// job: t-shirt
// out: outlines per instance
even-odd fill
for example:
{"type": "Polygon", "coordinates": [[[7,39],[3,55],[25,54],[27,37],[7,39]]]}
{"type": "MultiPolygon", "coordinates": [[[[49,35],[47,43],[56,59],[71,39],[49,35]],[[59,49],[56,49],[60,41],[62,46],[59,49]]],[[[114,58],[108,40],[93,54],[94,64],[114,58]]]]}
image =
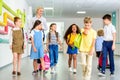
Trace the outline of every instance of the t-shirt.
{"type": "Polygon", "coordinates": [[[70,34],[67,36],[68,44],[70,44],[70,45],[74,43],[75,37],[76,39],[77,34],[71,34],[73,33],[70,34]]]}
{"type": "Polygon", "coordinates": [[[95,46],[95,50],[98,51],[102,51],[103,38],[103,36],[98,37],[100,36],[98,36],[96,40],[95,46]]]}
{"type": "MultiPolygon", "coordinates": [[[[33,39],[33,37],[35,33],[34,31],[39,32],[41,30],[35,30],[35,29],[31,31],[30,35],[33,39]]],[[[41,36],[40,35],[40,37],[41,37],[41,36]]],[[[43,39],[43,36],[42,37],[43,39]]]]}
{"type": "MultiPolygon", "coordinates": [[[[79,50],[82,52],[89,52],[91,49],[93,40],[96,39],[97,34],[95,30],[93,29],[91,29],[89,30],[87,35],[83,34],[82,35],[81,45],[79,50]]],[[[82,34],[84,31],[84,29],[81,29],[82,34]]]]}
{"type": "MultiPolygon", "coordinates": [[[[49,39],[49,35],[50,37],[50,40],[49,45],[58,45],[58,42],[57,37],[55,33],[50,33],[50,36],[49,34],[48,32],[47,37],[48,41],[49,39]]],[[[58,34],[58,39],[60,36],[58,32],[58,34]]]]}
{"type": "Polygon", "coordinates": [[[111,24],[107,25],[104,27],[104,40],[107,41],[112,41],[113,39],[113,33],[117,33],[116,32],[115,26],[114,26],[111,24]]]}

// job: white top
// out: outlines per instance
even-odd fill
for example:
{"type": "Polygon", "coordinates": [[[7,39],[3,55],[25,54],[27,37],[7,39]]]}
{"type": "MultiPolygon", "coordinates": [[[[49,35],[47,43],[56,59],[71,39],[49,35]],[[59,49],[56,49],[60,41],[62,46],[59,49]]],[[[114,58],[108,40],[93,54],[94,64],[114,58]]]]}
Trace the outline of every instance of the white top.
{"type": "MultiPolygon", "coordinates": [[[[9,44],[12,45],[13,39],[12,33],[14,29],[14,32],[16,30],[20,30],[22,28],[16,27],[14,28],[10,31],[10,33],[9,37],[10,35],[9,40],[9,44]]],[[[25,33],[24,34],[24,43],[26,46],[27,42],[27,41],[25,33]]]]}
{"type": "Polygon", "coordinates": [[[34,23],[36,20],[40,20],[42,22],[42,26],[44,30],[47,30],[48,28],[46,19],[42,16],[39,18],[37,18],[36,16],[32,18],[30,29],[33,27],[34,23]]]}
{"type": "MultiPolygon", "coordinates": [[[[33,37],[35,32],[33,31],[39,32],[41,30],[37,30],[35,29],[31,31],[30,36],[33,37]]],[[[43,36],[42,35],[42,37],[43,37],[43,36]]]]}
{"type": "Polygon", "coordinates": [[[114,25],[112,25],[112,23],[108,25],[105,25],[104,30],[104,40],[107,41],[112,41],[113,39],[113,33],[116,33],[116,30],[114,25]]]}

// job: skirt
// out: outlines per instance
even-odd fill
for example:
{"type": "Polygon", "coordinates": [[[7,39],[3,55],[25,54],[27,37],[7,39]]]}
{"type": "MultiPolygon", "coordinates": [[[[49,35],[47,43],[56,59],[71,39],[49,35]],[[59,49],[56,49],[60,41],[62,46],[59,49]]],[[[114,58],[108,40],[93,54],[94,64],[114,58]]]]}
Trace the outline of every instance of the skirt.
{"type": "Polygon", "coordinates": [[[77,47],[73,47],[69,46],[68,45],[67,54],[77,54],[78,52],[78,48],[77,47]]]}

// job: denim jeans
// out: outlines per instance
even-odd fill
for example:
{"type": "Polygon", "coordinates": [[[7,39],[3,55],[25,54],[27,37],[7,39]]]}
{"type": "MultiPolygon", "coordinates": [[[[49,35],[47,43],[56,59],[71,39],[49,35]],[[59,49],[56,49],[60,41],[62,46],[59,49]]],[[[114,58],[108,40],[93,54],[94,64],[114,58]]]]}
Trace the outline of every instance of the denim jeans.
{"type": "Polygon", "coordinates": [[[58,63],[58,45],[49,45],[49,52],[50,62],[50,66],[53,67],[58,63]]]}
{"type": "Polygon", "coordinates": [[[113,41],[104,41],[103,44],[103,56],[102,69],[102,73],[105,73],[106,65],[107,54],[109,54],[109,58],[110,66],[110,72],[113,73],[114,73],[114,69],[115,71],[114,66],[114,50],[113,52],[112,47],[113,41]]]}

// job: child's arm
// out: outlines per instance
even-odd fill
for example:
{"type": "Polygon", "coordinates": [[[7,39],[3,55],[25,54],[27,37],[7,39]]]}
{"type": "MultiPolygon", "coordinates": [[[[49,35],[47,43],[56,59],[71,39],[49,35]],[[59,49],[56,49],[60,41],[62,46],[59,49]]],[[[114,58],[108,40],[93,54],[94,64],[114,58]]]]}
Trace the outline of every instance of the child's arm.
{"type": "Polygon", "coordinates": [[[60,39],[61,38],[58,38],[58,42],[60,46],[60,49],[62,49],[62,43],[60,39]]]}
{"type": "Polygon", "coordinates": [[[48,52],[49,50],[49,38],[48,37],[49,33],[46,38],[47,39],[46,42],[46,48],[48,52]]]}
{"type": "Polygon", "coordinates": [[[93,39],[90,52],[89,53],[90,55],[94,55],[93,54],[95,50],[95,46],[97,34],[98,33],[94,32],[93,37],[93,39]]]}
{"type": "Polygon", "coordinates": [[[9,37],[9,41],[10,49],[12,49],[12,42],[13,40],[12,31],[11,29],[9,37]]]}
{"type": "Polygon", "coordinates": [[[113,41],[112,50],[115,50],[115,46],[116,38],[116,33],[113,33],[113,41]]]}
{"type": "Polygon", "coordinates": [[[31,36],[31,42],[34,52],[37,52],[37,50],[34,44],[34,40],[31,36]]]}
{"type": "Polygon", "coordinates": [[[31,31],[30,37],[31,39],[31,44],[34,51],[35,52],[37,52],[37,50],[35,46],[33,37],[34,35],[34,31],[31,31]]]}
{"type": "Polygon", "coordinates": [[[91,55],[93,55],[95,48],[95,43],[96,39],[93,39],[91,49],[89,53],[91,55]]]}

